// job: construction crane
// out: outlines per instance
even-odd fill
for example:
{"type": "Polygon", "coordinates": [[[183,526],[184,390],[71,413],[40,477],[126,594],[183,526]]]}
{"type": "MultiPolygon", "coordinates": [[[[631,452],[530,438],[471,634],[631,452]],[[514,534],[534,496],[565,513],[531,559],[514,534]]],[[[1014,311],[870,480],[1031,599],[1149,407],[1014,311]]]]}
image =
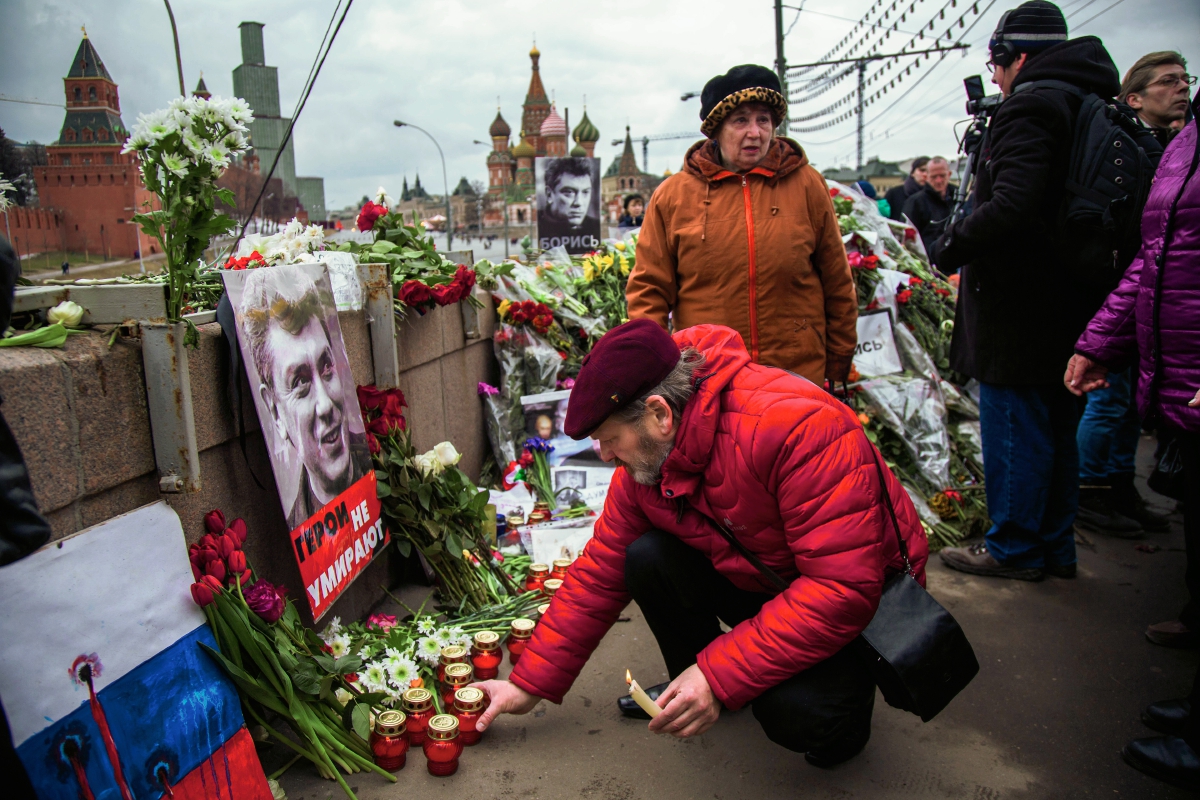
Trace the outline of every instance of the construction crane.
{"type": "MultiPolygon", "coordinates": [[[[644,136],[640,140],[642,145],[643,153],[643,172],[649,172],[648,165],[648,146],[651,141],[661,141],[687,139],[697,140],[703,137],[699,133],[694,131],[692,132],[661,134],[656,135],[644,136]]],[[[627,140],[618,139],[612,139],[612,146],[618,146],[627,140]]]]}

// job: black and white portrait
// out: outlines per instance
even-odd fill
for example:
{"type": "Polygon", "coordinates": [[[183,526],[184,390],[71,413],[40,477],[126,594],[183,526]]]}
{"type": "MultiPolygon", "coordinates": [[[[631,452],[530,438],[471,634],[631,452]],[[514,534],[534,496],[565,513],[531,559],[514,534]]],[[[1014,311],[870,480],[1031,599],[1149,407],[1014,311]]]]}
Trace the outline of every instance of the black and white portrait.
{"type": "Polygon", "coordinates": [[[537,197],[537,228],[539,249],[546,250],[561,246],[570,254],[580,254],[593,251],[600,246],[600,181],[599,160],[585,157],[548,157],[535,159],[535,177],[537,197]]]}
{"type": "Polygon", "coordinates": [[[289,529],[295,530],[370,470],[370,457],[355,389],[344,346],[328,274],[323,264],[301,264],[223,273],[236,315],[240,346],[263,433],[266,440],[289,529]]]}

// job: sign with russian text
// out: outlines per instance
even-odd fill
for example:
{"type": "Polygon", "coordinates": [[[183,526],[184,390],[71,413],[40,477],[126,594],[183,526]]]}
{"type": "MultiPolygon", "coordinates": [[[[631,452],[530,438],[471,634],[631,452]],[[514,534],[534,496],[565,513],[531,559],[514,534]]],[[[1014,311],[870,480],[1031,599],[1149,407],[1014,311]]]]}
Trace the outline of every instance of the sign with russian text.
{"type": "Polygon", "coordinates": [[[535,182],[537,209],[537,249],[546,250],[563,247],[568,254],[576,255],[595,251],[600,245],[600,178],[599,159],[583,157],[540,157],[535,159],[535,182]]]}
{"type": "Polygon", "coordinates": [[[322,615],[386,543],[366,433],[340,328],[328,267],[318,263],[221,272],[235,314],[240,348],[286,520],[314,619],[322,615]]]}
{"type": "Polygon", "coordinates": [[[390,537],[380,517],[381,506],[377,496],[375,472],[371,471],[356,482],[334,502],[322,508],[292,533],[292,543],[314,619],[320,618],[335,600],[389,543],[390,537]]]}
{"type": "Polygon", "coordinates": [[[898,373],[904,370],[895,341],[890,312],[886,308],[878,311],[862,313],[858,315],[857,328],[858,343],[855,350],[853,364],[861,375],[871,377],[898,373]]]}

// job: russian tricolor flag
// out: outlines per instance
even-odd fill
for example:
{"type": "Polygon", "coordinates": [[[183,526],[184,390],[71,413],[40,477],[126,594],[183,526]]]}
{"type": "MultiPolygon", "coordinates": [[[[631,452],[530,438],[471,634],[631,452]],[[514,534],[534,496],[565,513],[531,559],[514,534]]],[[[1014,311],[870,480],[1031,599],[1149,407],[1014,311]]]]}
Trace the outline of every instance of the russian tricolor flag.
{"type": "Polygon", "coordinates": [[[41,800],[263,800],[272,798],[243,717],[236,689],[197,644],[216,646],[203,614],[190,597],[191,572],[182,528],[174,510],[160,501],[48,545],[24,560],[0,569],[0,693],[19,755],[41,800]]]}

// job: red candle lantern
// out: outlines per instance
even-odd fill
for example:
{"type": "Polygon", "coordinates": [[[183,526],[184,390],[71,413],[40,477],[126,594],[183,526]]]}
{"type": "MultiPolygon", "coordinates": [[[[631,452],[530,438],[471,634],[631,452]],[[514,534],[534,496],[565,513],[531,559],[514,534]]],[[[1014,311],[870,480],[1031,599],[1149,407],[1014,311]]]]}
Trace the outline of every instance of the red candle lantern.
{"type": "Polygon", "coordinates": [[[423,747],[429,773],[435,776],[443,777],[453,774],[457,771],[464,744],[459,737],[459,721],[455,716],[440,713],[429,720],[423,747]]]}
{"type": "Polygon", "coordinates": [[[493,631],[481,631],[475,634],[471,657],[475,678],[479,680],[488,680],[496,678],[499,672],[499,667],[503,659],[503,655],[500,649],[499,635],[493,631]]]}
{"type": "Polygon", "coordinates": [[[550,604],[549,603],[545,603],[538,606],[537,610],[539,618],[544,617],[549,608],[550,604]]]}
{"type": "Polygon", "coordinates": [[[533,525],[538,523],[551,521],[553,517],[553,512],[548,502],[538,501],[535,505],[528,518],[528,524],[533,525]]]}
{"type": "Polygon", "coordinates": [[[376,718],[373,729],[370,734],[370,745],[376,765],[390,772],[397,772],[405,766],[407,752],[410,744],[406,734],[406,715],[400,711],[389,710],[381,712],[376,718]]]}
{"type": "Polygon", "coordinates": [[[468,687],[457,690],[455,694],[452,715],[457,718],[459,723],[459,736],[464,746],[471,746],[479,742],[483,733],[477,730],[476,724],[485,707],[486,695],[482,690],[476,687],[468,687]]]}
{"type": "Polygon", "coordinates": [[[437,680],[439,684],[444,684],[445,680],[445,670],[447,666],[457,663],[466,663],[468,660],[468,654],[466,648],[460,645],[450,645],[445,647],[441,651],[437,673],[437,680]]]}
{"type": "Polygon", "coordinates": [[[550,577],[564,581],[567,576],[569,566],[573,562],[569,559],[557,559],[552,562],[552,569],[550,577]]]}
{"type": "Polygon", "coordinates": [[[529,642],[535,624],[533,620],[525,618],[513,619],[507,643],[510,664],[516,665],[529,642]]]}
{"type": "Polygon", "coordinates": [[[409,743],[414,747],[422,746],[425,739],[428,722],[435,714],[433,703],[433,695],[429,690],[422,688],[410,688],[402,694],[402,703],[407,717],[406,724],[409,743]]]}
{"type": "Polygon", "coordinates": [[[541,591],[545,580],[549,577],[550,569],[546,564],[532,564],[527,575],[525,586],[525,591],[541,591]]]}
{"type": "Polygon", "coordinates": [[[465,687],[473,681],[473,666],[469,663],[455,663],[447,666],[445,670],[445,680],[442,695],[443,708],[448,713],[454,702],[454,694],[457,690],[465,687]]]}
{"type": "Polygon", "coordinates": [[[561,579],[551,578],[545,581],[541,590],[548,600],[552,600],[557,591],[561,589],[563,582],[561,579]]]}

